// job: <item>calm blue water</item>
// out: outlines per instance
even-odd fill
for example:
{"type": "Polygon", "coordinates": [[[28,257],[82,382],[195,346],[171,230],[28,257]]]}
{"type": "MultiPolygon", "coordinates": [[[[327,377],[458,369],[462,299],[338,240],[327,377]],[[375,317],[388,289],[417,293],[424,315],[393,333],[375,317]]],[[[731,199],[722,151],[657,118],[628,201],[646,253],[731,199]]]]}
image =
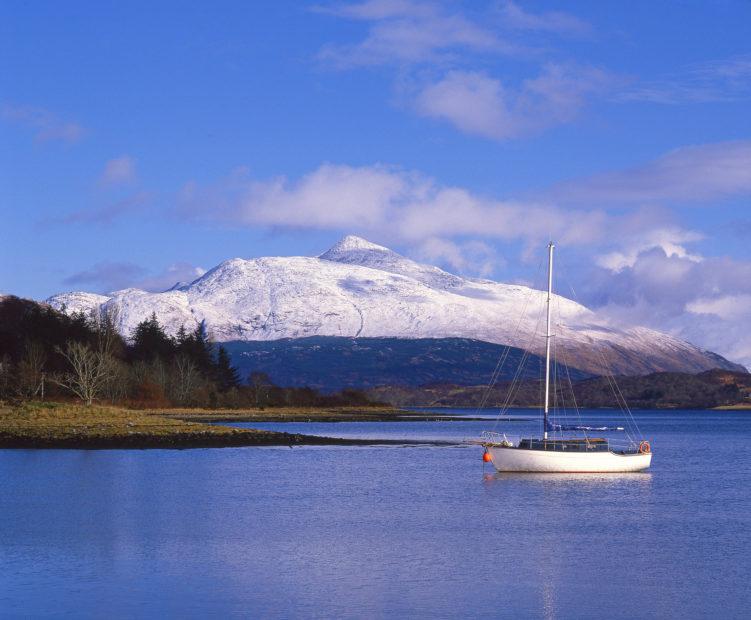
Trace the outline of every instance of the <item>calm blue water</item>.
{"type": "MultiPolygon", "coordinates": [[[[636,417],[656,450],[652,473],[608,476],[491,475],[476,447],[322,447],[167,451],[0,451],[0,616],[5,617],[53,616],[128,617],[239,615],[254,617],[460,617],[465,616],[579,618],[749,617],[751,560],[751,415],[747,413],[643,412],[636,417]]],[[[489,427],[487,422],[280,424],[265,427],[342,436],[464,438],[489,427]]],[[[512,433],[535,427],[530,421],[504,425],[512,433]]]]}

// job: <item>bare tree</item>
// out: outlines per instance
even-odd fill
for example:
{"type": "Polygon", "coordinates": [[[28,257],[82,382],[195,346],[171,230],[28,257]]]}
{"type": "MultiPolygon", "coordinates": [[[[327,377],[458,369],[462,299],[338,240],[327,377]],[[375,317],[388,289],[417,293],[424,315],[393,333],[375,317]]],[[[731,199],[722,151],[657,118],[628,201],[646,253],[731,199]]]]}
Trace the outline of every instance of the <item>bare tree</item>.
{"type": "Polygon", "coordinates": [[[85,343],[71,341],[67,343],[66,349],[56,349],[70,364],[72,371],[54,376],[52,380],[56,383],[68,389],[80,398],[88,406],[100,395],[107,384],[115,373],[116,361],[105,349],[94,349],[85,343]]]}
{"type": "Polygon", "coordinates": [[[167,393],[170,381],[169,370],[167,366],[162,359],[157,357],[147,363],[148,369],[148,377],[152,382],[160,387],[163,393],[167,393]]]}
{"type": "Polygon", "coordinates": [[[248,383],[254,396],[256,407],[261,407],[265,401],[268,391],[273,385],[273,384],[268,374],[260,371],[252,371],[248,378],[248,383]]]}
{"type": "Polygon", "coordinates": [[[44,396],[44,383],[45,379],[44,368],[47,358],[44,348],[40,342],[27,340],[25,344],[24,355],[18,366],[18,388],[22,395],[28,397],[35,397],[40,396],[43,400],[44,396]]]}
{"type": "Polygon", "coordinates": [[[130,379],[132,384],[136,386],[140,385],[149,379],[150,368],[148,363],[143,361],[136,361],[130,365],[130,379]]]}
{"type": "Polygon", "coordinates": [[[198,387],[202,379],[201,374],[195,364],[185,354],[180,354],[175,357],[172,370],[173,379],[172,384],[172,391],[174,400],[183,405],[189,403],[194,392],[198,387]]]}
{"type": "Polygon", "coordinates": [[[13,369],[10,358],[7,354],[0,356],[0,401],[4,398],[12,395],[13,373],[13,369]]]}
{"type": "Polygon", "coordinates": [[[91,323],[95,330],[97,335],[97,349],[110,355],[115,355],[117,346],[121,341],[117,329],[120,319],[120,313],[119,308],[113,305],[105,305],[93,310],[91,316],[91,323]]]}
{"type": "Polygon", "coordinates": [[[104,394],[113,404],[117,401],[125,399],[128,395],[130,384],[130,373],[127,364],[120,360],[113,359],[113,364],[112,373],[103,389],[104,394]]]}

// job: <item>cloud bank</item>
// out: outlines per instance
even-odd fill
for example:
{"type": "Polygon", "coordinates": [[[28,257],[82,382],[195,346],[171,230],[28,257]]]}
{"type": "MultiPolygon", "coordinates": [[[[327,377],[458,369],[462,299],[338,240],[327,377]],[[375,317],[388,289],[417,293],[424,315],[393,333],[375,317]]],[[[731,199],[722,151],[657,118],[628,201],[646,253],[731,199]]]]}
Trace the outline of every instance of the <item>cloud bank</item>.
{"type": "Polygon", "coordinates": [[[207,188],[190,182],[183,190],[181,212],[200,220],[212,220],[235,225],[318,229],[367,234],[377,237],[417,243],[432,238],[470,236],[480,238],[539,242],[554,237],[570,245],[586,244],[602,237],[609,221],[603,211],[562,209],[548,203],[501,201],[476,194],[464,188],[444,185],[423,174],[383,165],[355,167],[345,165],[325,164],[296,180],[281,177],[264,180],[253,179],[246,170],[240,169],[225,179],[207,188]]]}
{"type": "Polygon", "coordinates": [[[90,268],[67,277],[63,282],[68,285],[77,287],[81,286],[92,287],[103,293],[108,293],[127,288],[135,288],[151,292],[160,292],[168,289],[179,283],[187,283],[191,282],[205,273],[204,269],[185,262],[174,263],[161,272],[151,273],[148,269],[130,262],[121,262],[103,261],[90,268]]]}
{"type": "Polygon", "coordinates": [[[586,285],[585,300],[618,321],[649,326],[665,331],[722,354],[751,368],[751,333],[748,329],[751,311],[751,262],[734,260],[726,257],[681,256],[675,253],[669,254],[658,246],[640,251],[631,264],[616,271],[608,270],[594,271],[586,285]]]}

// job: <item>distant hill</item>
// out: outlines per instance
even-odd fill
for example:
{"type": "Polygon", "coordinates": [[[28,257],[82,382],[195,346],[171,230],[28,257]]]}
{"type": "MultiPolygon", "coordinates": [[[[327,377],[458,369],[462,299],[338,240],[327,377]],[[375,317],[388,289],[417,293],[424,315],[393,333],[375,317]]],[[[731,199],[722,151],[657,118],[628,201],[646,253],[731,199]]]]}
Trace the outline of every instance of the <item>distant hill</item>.
{"type": "MultiPolygon", "coordinates": [[[[616,378],[617,386],[630,407],[647,409],[672,408],[712,408],[720,406],[741,405],[751,406],[751,374],[716,369],[697,374],[677,373],[654,373],[641,377],[623,376],[616,378]]],[[[485,386],[466,386],[444,384],[418,387],[393,386],[373,388],[367,392],[371,398],[399,406],[423,406],[474,407],[479,405],[488,390],[485,386]]],[[[573,382],[573,392],[577,405],[582,408],[615,407],[616,403],[610,381],[604,377],[596,377],[573,382]]],[[[539,406],[542,400],[542,383],[538,380],[527,380],[521,383],[510,403],[517,406],[539,406]]],[[[506,400],[509,390],[509,381],[498,383],[490,392],[486,403],[487,407],[501,407],[506,400]]],[[[566,383],[562,397],[569,408],[572,403],[571,390],[566,383]]],[[[561,402],[560,391],[557,399],[561,402]]]]}
{"type": "MultiPolygon", "coordinates": [[[[505,350],[505,346],[475,340],[456,338],[428,339],[311,337],[298,339],[285,339],[266,342],[228,342],[224,344],[241,375],[246,376],[252,371],[265,371],[277,385],[296,387],[307,386],[329,391],[345,388],[366,388],[384,385],[414,387],[428,384],[449,383],[460,385],[475,385],[489,382],[498,361],[505,350]]],[[[510,380],[520,365],[524,351],[510,347],[500,378],[510,380]]],[[[543,359],[535,355],[528,355],[520,376],[527,379],[540,378],[543,359]]],[[[569,369],[573,379],[582,379],[593,375],[576,369],[569,369]]]]}

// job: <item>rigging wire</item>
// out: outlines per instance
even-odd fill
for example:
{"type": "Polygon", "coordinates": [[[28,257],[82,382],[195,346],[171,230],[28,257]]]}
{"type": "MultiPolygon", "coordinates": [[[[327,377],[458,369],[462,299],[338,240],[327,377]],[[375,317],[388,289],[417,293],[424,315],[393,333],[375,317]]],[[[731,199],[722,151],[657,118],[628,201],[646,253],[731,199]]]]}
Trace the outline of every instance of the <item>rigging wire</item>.
{"type": "MultiPolygon", "coordinates": [[[[607,360],[602,347],[596,344],[593,338],[589,337],[594,349],[600,360],[604,371],[604,376],[614,396],[616,403],[623,414],[627,424],[628,429],[626,434],[630,441],[635,441],[636,438],[644,438],[640,430],[631,410],[626,401],[613,373],[612,368],[607,360]],[[631,430],[635,431],[633,437],[631,433],[631,430]]],[[[568,287],[571,291],[572,297],[577,303],[581,304],[574,288],[567,276],[559,258],[559,270],[568,287]]]]}
{"type": "Polygon", "coordinates": [[[521,385],[521,375],[527,360],[531,354],[532,344],[538,332],[544,308],[543,304],[538,314],[538,318],[535,324],[535,329],[531,335],[523,354],[522,359],[516,371],[506,396],[501,412],[502,415],[507,412],[509,406],[513,401],[519,390],[521,385]]]}
{"type": "MultiPolygon", "coordinates": [[[[537,291],[530,287],[526,296],[522,311],[512,332],[509,341],[496,364],[489,383],[485,391],[475,412],[475,416],[479,416],[480,412],[485,406],[490,397],[493,388],[500,377],[504,365],[510,353],[511,347],[511,342],[518,342],[517,337],[521,324],[525,318],[528,306],[532,296],[537,291]]],[[[534,280],[536,281],[539,276],[542,264],[542,259],[537,268],[534,280]]]]}
{"type": "MultiPolygon", "coordinates": [[[[576,416],[576,420],[581,427],[583,423],[580,410],[577,403],[572,380],[570,374],[570,367],[566,353],[566,347],[561,345],[561,356],[563,361],[563,365],[566,375],[567,382],[571,395],[572,402],[576,416]]],[[[556,299],[556,303],[558,311],[558,317],[562,316],[560,308],[560,295],[556,299]]],[[[584,436],[587,436],[586,431],[584,431],[584,436]]]]}

